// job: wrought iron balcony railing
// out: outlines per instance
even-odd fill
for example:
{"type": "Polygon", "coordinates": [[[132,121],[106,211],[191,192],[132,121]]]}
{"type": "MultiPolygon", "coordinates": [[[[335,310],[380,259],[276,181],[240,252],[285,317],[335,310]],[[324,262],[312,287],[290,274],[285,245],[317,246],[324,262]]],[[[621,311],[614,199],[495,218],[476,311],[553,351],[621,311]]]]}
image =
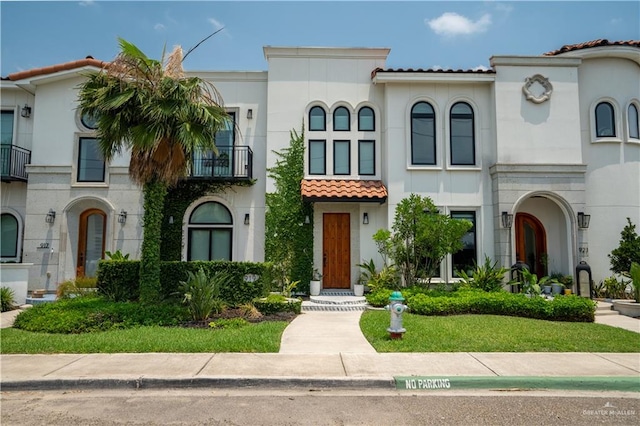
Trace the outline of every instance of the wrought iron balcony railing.
{"type": "Polygon", "coordinates": [[[5,144],[0,144],[0,158],[1,180],[5,182],[16,181],[27,181],[26,165],[30,163],[31,151],[15,145],[5,144]]]}
{"type": "Polygon", "coordinates": [[[201,152],[194,155],[192,167],[189,178],[202,179],[229,180],[248,180],[252,179],[252,170],[253,152],[249,146],[243,146],[235,145],[233,146],[217,146],[218,151],[218,155],[214,155],[212,151],[206,152],[201,152]]]}

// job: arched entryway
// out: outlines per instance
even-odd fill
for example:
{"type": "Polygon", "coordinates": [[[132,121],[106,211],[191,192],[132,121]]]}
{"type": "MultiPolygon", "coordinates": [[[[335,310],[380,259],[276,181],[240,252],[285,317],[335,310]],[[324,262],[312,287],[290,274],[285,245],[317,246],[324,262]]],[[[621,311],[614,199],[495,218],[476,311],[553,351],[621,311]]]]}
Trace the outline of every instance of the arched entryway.
{"type": "Polygon", "coordinates": [[[516,255],[517,261],[525,263],[529,266],[530,271],[541,277],[548,274],[547,268],[548,260],[546,239],[546,232],[543,224],[534,215],[527,213],[517,213],[515,221],[516,230],[516,255]]]}
{"type": "Polygon", "coordinates": [[[76,277],[96,277],[98,261],[104,258],[105,247],[106,213],[100,209],[92,208],[82,212],[79,217],[79,231],[76,270],[76,277]]]}

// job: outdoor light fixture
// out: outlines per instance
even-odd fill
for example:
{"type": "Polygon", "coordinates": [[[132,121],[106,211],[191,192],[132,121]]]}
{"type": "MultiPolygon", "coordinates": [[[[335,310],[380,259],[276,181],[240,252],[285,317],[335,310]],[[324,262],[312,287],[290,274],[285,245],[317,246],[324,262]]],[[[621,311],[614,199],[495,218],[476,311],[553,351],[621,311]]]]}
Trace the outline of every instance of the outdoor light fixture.
{"type": "Polygon", "coordinates": [[[584,229],[589,228],[590,219],[590,215],[585,214],[582,212],[578,212],[577,215],[578,228],[584,229]]]}
{"type": "Polygon", "coordinates": [[[248,109],[247,112],[247,119],[252,119],[253,117],[253,111],[252,109],[248,109]]]}
{"type": "Polygon", "coordinates": [[[174,222],[174,217],[172,216],[170,216],[168,222],[170,223],[168,224],[173,224],[174,222]]]}
{"type": "Polygon", "coordinates": [[[501,216],[502,222],[502,226],[505,228],[510,228],[512,227],[513,219],[513,214],[509,214],[508,212],[504,211],[503,211],[501,216]]]}
{"type": "Polygon", "coordinates": [[[122,209],[121,210],[118,217],[118,222],[123,224],[126,223],[127,216],[127,212],[122,209]]]}
{"type": "Polygon", "coordinates": [[[32,109],[26,103],[23,108],[21,110],[21,117],[28,118],[30,117],[32,109]]]}
{"type": "Polygon", "coordinates": [[[250,223],[250,214],[248,213],[246,213],[244,217],[244,223],[245,225],[249,225],[250,223]]]}
{"type": "Polygon", "coordinates": [[[52,209],[51,208],[47,214],[46,213],[45,222],[48,223],[53,223],[55,222],[56,212],[52,209]]]}
{"type": "Polygon", "coordinates": [[[365,212],[363,214],[363,224],[369,224],[369,219],[368,214],[369,213],[365,212]]]}
{"type": "Polygon", "coordinates": [[[308,224],[306,225],[310,224],[310,219],[309,215],[306,215],[305,217],[304,224],[308,224]]]}

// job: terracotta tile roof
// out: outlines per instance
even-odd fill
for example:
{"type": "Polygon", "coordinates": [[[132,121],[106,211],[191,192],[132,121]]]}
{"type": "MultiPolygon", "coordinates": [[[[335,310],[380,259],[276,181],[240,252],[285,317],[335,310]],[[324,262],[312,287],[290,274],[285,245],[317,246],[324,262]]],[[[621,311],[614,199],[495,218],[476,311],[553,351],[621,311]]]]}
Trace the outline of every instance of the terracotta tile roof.
{"type": "Polygon", "coordinates": [[[109,63],[103,61],[97,60],[90,56],[83,59],[45,67],[32,69],[9,74],[7,78],[8,80],[15,81],[36,76],[51,74],[62,71],[85,67],[86,66],[92,66],[100,68],[106,67],[109,63]]]}
{"type": "Polygon", "coordinates": [[[466,69],[468,70],[459,69],[455,70],[451,69],[427,69],[419,68],[415,69],[411,68],[388,68],[384,69],[379,67],[373,70],[371,74],[371,78],[375,77],[376,74],[381,73],[389,72],[404,73],[433,73],[456,74],[495,74],[495,71],[493,69],[485,70],[478,70],[466,69]]]}
{"type": "Polygon", "coordinates": [[[304,179],[301,184],[301,190],[302,196],[305,201],[346,201],[369,202],[377,202],[381,203],[385,202],[388,194],[387,190],[382,181],[376,180],[349,180],[327,179],[304,179]]]}
{"type": "Polygon", "coordinates": [[[633,47],[640,48],[640,40],[616,41],[611,42],[606,39],[600,39],[577,44],[567,45],[562,46],[560,49],[549,52],[542,54],[545,56],[553,56],[572,51],[596,47],[607,46],[629,46],[633,47]]]}

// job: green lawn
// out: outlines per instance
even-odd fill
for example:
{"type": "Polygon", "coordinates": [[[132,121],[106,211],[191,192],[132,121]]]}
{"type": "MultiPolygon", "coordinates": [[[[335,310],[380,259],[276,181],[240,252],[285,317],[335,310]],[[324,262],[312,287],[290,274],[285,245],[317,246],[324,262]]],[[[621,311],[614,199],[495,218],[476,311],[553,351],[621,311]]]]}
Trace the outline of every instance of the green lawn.
{"type": "Polygon", "coordinates": [[[152,352],[181,352],[186,353],[209,352],[279,352],[281,335],[288,323],[281,321],[266,321],[256,324],[252,324],[239,328],[217,329],[203,329],[151,326],[109,331],[77,334],[52,334],[31,332],[10,328],[0,330],[0,350],[1,354],[86,353],[129,353],[152,352]]]}
{"type": "Polygon", "coordinates": [[[487,315],[428,316],[403,314],[404,326],[407,331],[402,340],[391,340],[387,331],[391,317],[387,311],[368,311],[363,314],[360,324],[365,336],[378,352],[636,352],[640,351],[640,334],[617,328],[595,323],[557,322],[514,317],[487,315]]]}

